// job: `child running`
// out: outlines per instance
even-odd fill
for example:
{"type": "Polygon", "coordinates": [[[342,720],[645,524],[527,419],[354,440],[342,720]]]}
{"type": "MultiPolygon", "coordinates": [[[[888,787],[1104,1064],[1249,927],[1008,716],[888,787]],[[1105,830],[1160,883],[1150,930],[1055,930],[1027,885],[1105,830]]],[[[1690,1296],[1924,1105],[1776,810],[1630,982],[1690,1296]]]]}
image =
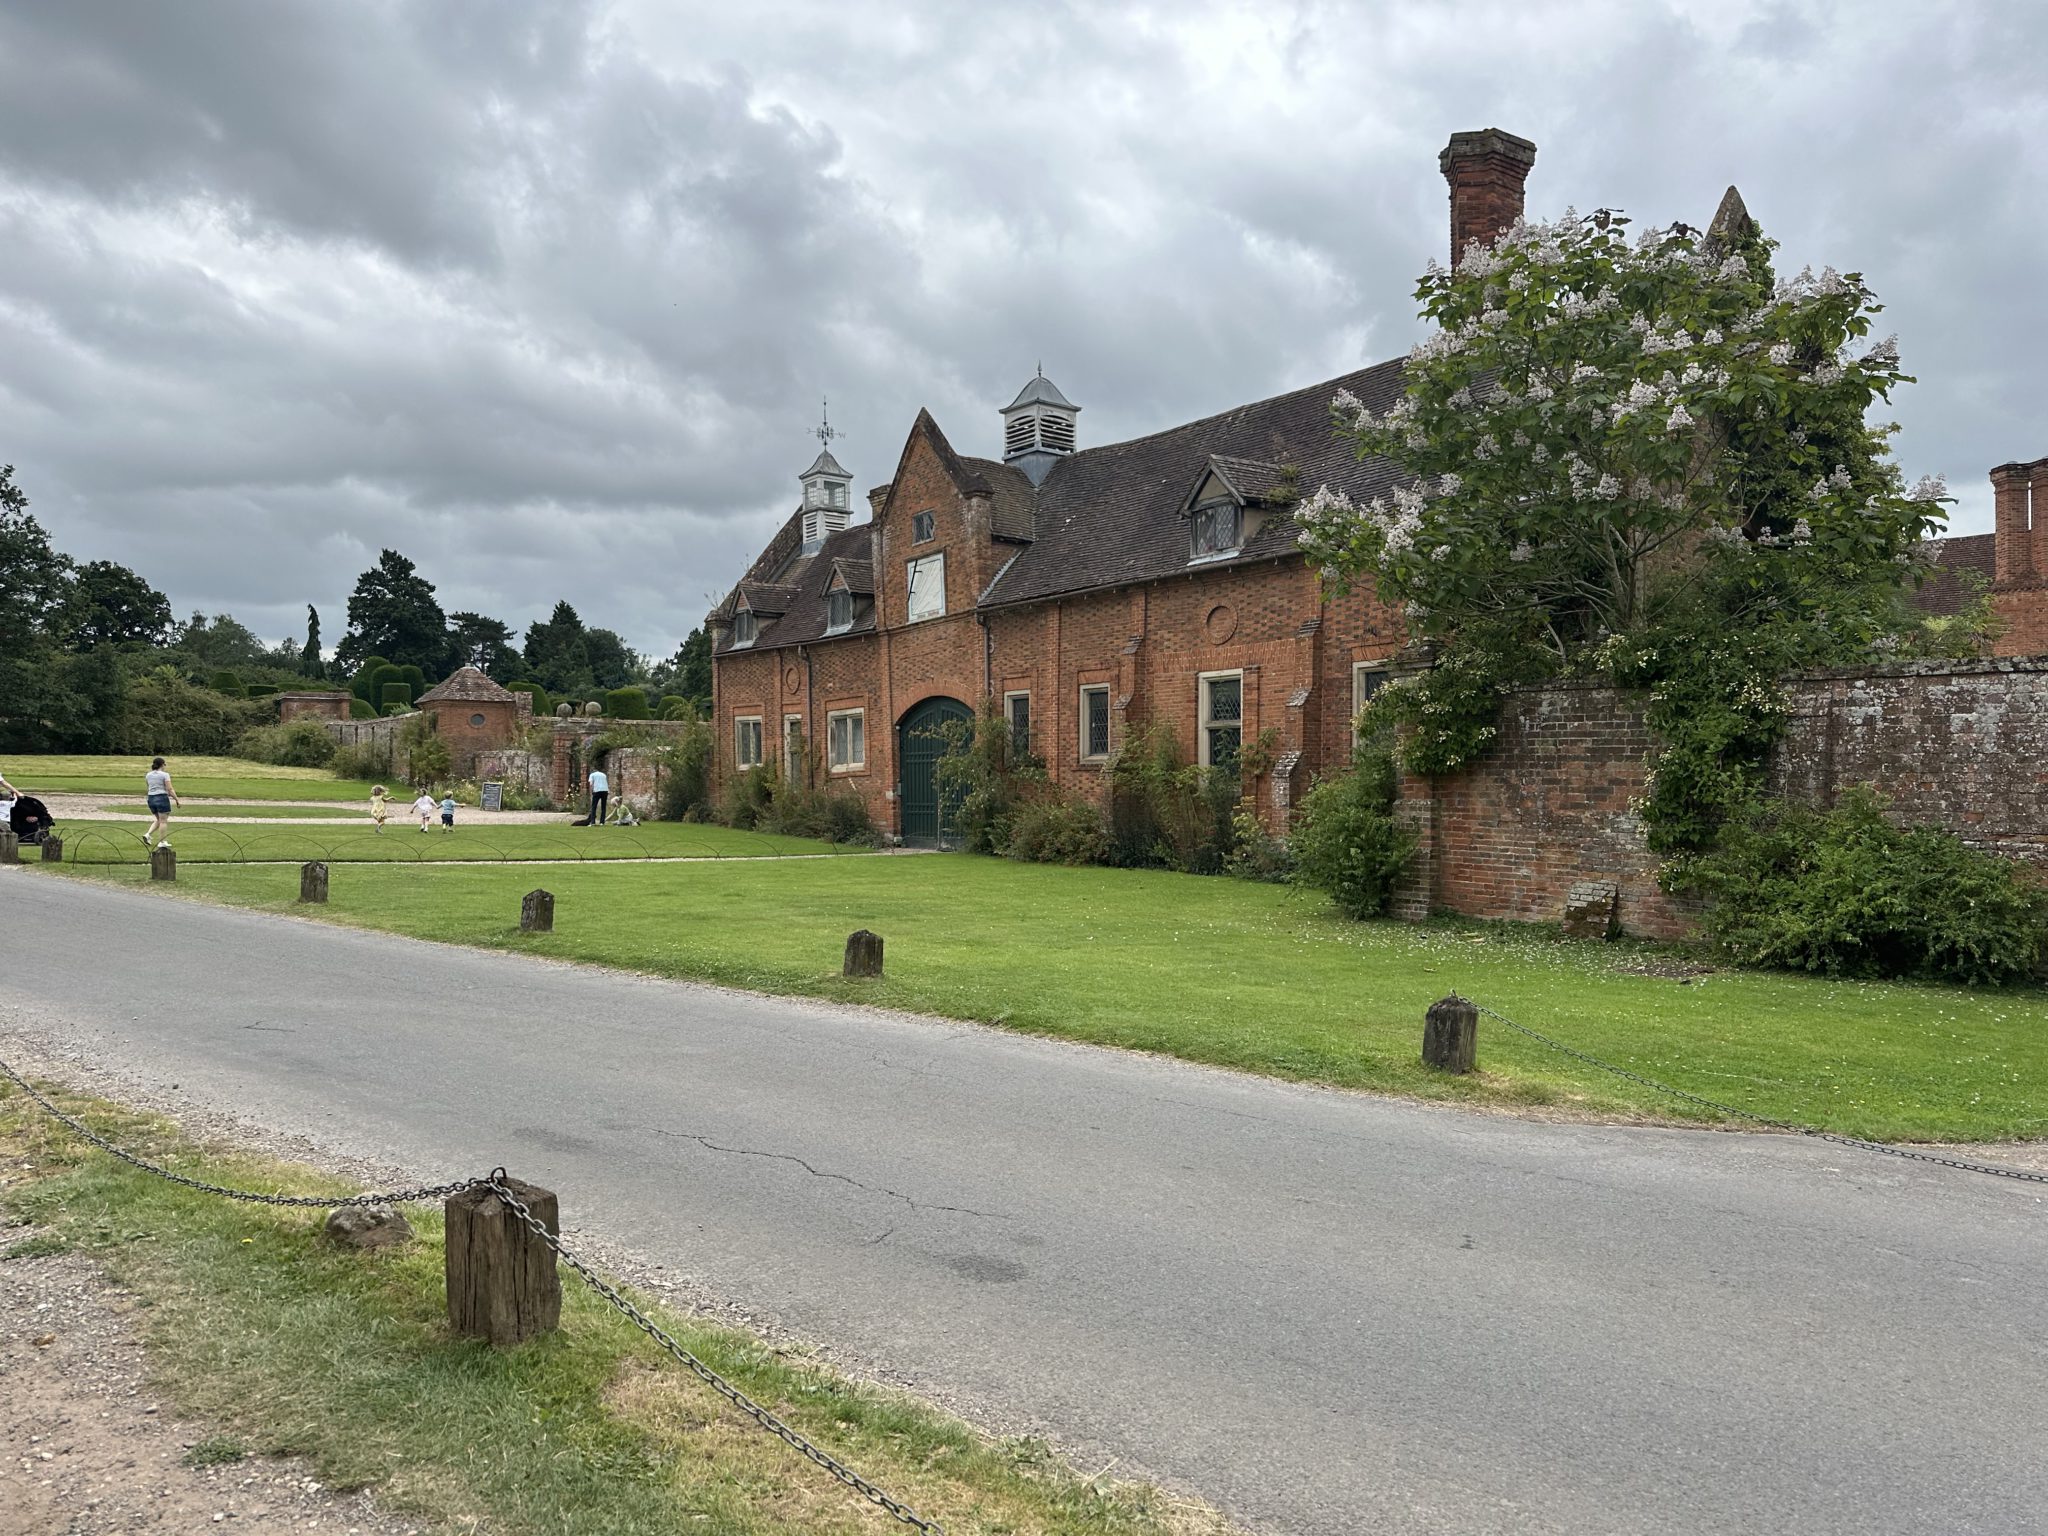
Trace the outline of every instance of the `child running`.
{"type": "Polygon", "coordinates": [[[438,803],[427,789],[423,788],[411,808],[412,812],[419,817],[421,834],[430,831],[433,818],[439,808],[438,803]]]}
{"type": "Polygon", "coordinates": [[[373,787],[370,803],[375,833],[382,834],[389,810],[386,787],[380,784],[373,787]]]}
{"type": "Polygon", "coordinates": [[[443,796],[439,806],[442,826],[444,833],[450,833],[454,830],[457,802],[451,791],[443,796]]]}

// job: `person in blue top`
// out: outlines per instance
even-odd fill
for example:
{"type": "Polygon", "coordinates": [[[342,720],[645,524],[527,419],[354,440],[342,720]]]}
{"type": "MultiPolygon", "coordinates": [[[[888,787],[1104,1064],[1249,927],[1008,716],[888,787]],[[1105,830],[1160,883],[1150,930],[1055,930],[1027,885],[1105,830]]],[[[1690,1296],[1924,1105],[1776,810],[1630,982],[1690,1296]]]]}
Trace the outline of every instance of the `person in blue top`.
{"type": "Polygon", "coordinates": [[[444,795],[440,803],[441,822],[445,834],[454,831],[457,802],[451,792],[444,795]]]}
{"type": "Polygon", "coordinates": [[[154,759],[145,779],[148,808],[154,817],[152,828],[141,835],[146,848],[151,846],[153,836],[157,847],[169,847],[168,825],[174,804],[180,803],[172,782],[171,776],[165,768],[165,759],[160,756],[154,759]]]}

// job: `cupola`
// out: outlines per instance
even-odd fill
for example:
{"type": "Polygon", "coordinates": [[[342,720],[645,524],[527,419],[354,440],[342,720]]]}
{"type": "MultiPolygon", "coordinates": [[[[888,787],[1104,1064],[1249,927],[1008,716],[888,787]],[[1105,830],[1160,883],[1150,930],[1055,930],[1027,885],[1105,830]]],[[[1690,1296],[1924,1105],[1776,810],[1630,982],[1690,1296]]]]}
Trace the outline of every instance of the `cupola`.
{"type": "Polygon", "coordinates": [[[1034,485],[1041,484],[1055,462],[1075,452],[1077,407],[1040,371],[1001,413],[1004,423],[1004,462],[1016,466],[1034,485]]]}
{"type": "Polygon", "coordinates": [[[840,465],[829,449],[829,442],[840,435],[830,427],[827,414],[814,434],[821,441],[821,450],[811,465],[800,476],[803,489],[802,512],[802,534],[803,554],[814,554],[830,534],[843,530],[849,524],[851,509],[851,473],[840,465]]]}

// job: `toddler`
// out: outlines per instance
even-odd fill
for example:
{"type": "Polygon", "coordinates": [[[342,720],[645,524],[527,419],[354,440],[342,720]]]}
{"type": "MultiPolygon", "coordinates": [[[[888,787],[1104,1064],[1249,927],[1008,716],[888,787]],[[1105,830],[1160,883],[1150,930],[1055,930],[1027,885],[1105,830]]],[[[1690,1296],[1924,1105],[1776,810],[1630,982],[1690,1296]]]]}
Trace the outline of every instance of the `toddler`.
{"type": "Polygon", "coordinates": [[[454,830],[457,802],[450,792],[444,796],[439,805],[442,825],[444,832],[450,832],[454,830]]]}
{"type": "Polygon", "coordinates": [[[387,787],[380,785],[373,786],[370,803],[371,812],[374,823],[374,829],[379,835],[383,831],[388,813],[387,787]]]}

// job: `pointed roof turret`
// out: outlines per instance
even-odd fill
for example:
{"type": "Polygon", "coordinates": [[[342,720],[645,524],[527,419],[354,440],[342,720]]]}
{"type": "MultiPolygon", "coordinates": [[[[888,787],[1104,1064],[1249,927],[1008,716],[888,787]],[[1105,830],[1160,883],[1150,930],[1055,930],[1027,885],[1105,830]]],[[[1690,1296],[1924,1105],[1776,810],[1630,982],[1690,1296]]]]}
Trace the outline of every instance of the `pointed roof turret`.
{"type": "Polygon", "coordinates": [[[1000,412],[1004,422],[1004,462],[1015,465],[1034,485],[1042,484],[1055,462],[1075,452],[1077,407],[1043,374],[1042,365],[1035,377],[1021,389],[1012,403],[1000,412]]]}
{"type": "Polygon", "coordinates": [[[1041,368],[1037,375],[1022,388],[1004,413],[1032,405],[1049,405],[1074,411],[1080,409],[1066,398],[1053,382],[1044,376],[1041,368]]]}
{"type": "Polygon", "coordinates": [[[826,476],[850,481],[852,473],[839,464],[828,448],[822,449],[809,468],[802,472],[799,478],[807,481],[814,477],[826,476]]]}

